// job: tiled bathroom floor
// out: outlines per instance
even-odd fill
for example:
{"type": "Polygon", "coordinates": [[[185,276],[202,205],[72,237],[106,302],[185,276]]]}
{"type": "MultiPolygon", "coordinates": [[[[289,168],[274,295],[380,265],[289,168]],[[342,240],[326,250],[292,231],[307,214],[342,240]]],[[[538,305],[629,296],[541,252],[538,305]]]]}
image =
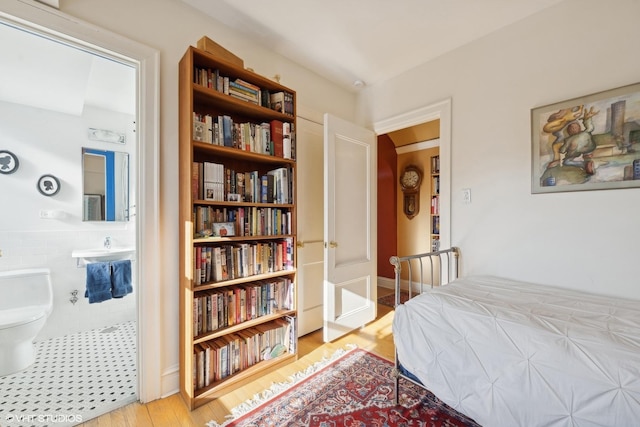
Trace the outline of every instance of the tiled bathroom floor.
{"type": "Polygon", "coordinates": [[[0,378],[0,426],[16,427],[73,426],[108,412],[137,400],[136,357],[136,325],[134,321],[52,339],[36,343],[37,357],[35,363],[26,370],[0,378]]]}

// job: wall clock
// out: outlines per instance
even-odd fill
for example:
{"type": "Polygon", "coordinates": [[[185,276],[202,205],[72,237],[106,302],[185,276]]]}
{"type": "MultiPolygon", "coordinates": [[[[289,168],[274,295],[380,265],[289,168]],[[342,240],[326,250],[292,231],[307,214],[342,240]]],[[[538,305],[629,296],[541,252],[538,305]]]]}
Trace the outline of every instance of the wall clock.
{"type": "Polygon", "coordinates": [[[59,191],[60,187],[60,182],[55,176],[47,174],[40,177],[37,184],[37,187],[40,193],[46,196],[53,196],[59,191]]]}
{"type": "Polygon", "coordinates": [[[419,213],[420,191],[420,187],[422,179],[422,172],[416,165],[407,165],[404,169],[400,177],[400,183],[403,193],[403,210],[406,216],[411,219],[419,213]]]}
{"type": "Polygon", "coordinates": [[[14,154],[9,151],[5,150],[0,150],[0,173],[5,174],[9,174],[13,173],[17,170],[19,166],[19,162],[18,158],[14,154]]]}

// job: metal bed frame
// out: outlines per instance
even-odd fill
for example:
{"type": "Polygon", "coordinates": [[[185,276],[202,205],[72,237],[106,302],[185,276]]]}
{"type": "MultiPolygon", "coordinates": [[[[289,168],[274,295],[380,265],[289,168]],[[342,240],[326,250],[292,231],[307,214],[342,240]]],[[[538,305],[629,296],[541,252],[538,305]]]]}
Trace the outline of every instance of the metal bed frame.
{"type": "MultiPolygon", "coordinates": [[[[425,285],[431,288],[448,284],[459,277],[459,260],[460,250],[456,247],[452,247],[444,250],[400,257],[396,256],[390,257],[390,263],[394,266],[395,276],[395,299],[394,308],[401,304],[402,277],[403,265],[407,270],[407,277],[405,280],[408,284],[409,299],[413,298],[414,288],[417,284],[416,296],[425,291],[425,285]],[[428,276],[429,280],[428,284],[425,283],[425,268],[429,268],[428,276]]],[[[395,381],[394,393],[395,397],[395,403],[397,406],[399,399],[399,386],[400,378],[403,378],[419,386],[424,388],[424,385],[403,373],[400,366],[396,349],[393,374],[395,381]]]]}

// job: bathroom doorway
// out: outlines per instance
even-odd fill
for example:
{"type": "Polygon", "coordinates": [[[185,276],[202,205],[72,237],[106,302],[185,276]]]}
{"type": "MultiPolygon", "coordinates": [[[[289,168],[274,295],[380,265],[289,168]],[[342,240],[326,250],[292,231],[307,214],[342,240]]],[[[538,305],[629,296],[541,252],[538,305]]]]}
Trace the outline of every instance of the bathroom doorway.
{"type": "MultiPolygon", "coordinates": [[[[42,266],[51,268],[54,287],[54,311],[36,341],[36,349],[47,359],[60,359],[64,366],[43,371],[41,366],[29,382],[37,390],[43,390],[45,381],[54,382],[55,396],[83,396],[82,409],[73,409],[68,398],[63,406],[52,406],[49,415],[64,414],[91,418],[113,409],[113,395],[124,396],[123,405],[133,400],[149,401],[158,397],[159,366],[155,355],[159,346],[158,331],[152,326],[158,319],[156,307],[140,304],[143,294],[146,301],[157,301],[157,291],[149,284],[156,283],[154,268],[157,264],[158,206],[157,184],[158,120],[156,113],[158,53],[116,38],[112,35],[52,12],[45,7],[24,6],[15,2],[0,11],[1,48],[3,52],[18,48],[23,77],[30,69],[37,71],[28,84],[20,89],[17,78],[8,79],[4,67],[2,74],[12,85],[12,90],[0,90],[2,94],[15,93],[24,98],[0,100],[5,135],[2,148],[11,151],[20,161],[20,167],[0,183],[0,191],[13,208],[0,213],[0,269],[5,270],[42,266]],[[82,147],[96,148],[102,144],[129,153],[131,186],[128,221],[98,222],[83,221],[82,173],[81,160],[82,147]],[[132,245],[136,250],[133,259],[134,292],[118,301],[90,305],[84,297],[85,270],[71,255],[73,250],[102,245],[107,236],[114,245],[132,245]],[[117,77],[116,85],[102,90],[109,95],[104,104],[99,104],[98,90],[86,83],[84,93],[76,97],[70,88],[63,87],[65,77],[71,85],[89,81],[94,77],[117,77]],[[84,358],[90,365],[98,354],[110,354],[113,371],[128,371],[128,378],[109,389],[110,372],[96,366],[81,366],[84,358]],[[43,174],[57,176],[60,188],[56,194],[48,196],[39,193],[34,182],[43,174]],[[132,83],[127,90],[131,103],[129,112],[116,107],[117,90],[132,83]],[[25,101],[32,92],[45,98],[63,88],[54,103],[40,104],[25,101]],[[81,383],[76,376],[85,371],[102,381],[100,385],[81,383]],[[43,49],[16,46],[23,37],[31,43],[48,45],[43,49]],[[66,76],[50,80],[56,68],[67,65],[66,76]],[[114,135],[124,135],[124,144],[112,140],[114,135]],[[49,83],[48,87],[37,89],[37,82],[49,83]],[[33,55],[38,67],[28,66],[33,55]],[[54,62],[63,56],[67,58],[61,65],[54,62]],[[66,50],[79,59],[69,60],[66,50]],[[80,109],[74,113],[74,103],[81,103],[80,109]],[[101,131],[101,141],[91,129],[101,131]],[[146,359],[141,349],[152,356],[146,359]]],[[[0,412],[13,404],[24,413],[42,415],[43,400],[30,409],[28,399],[14,395],[10,402],[0,397],[0,412]]],[[[38,391],[26,394],[37,399],[38,391]]],[[[8,65],[4,54],[2,67],[8,65]]]]}

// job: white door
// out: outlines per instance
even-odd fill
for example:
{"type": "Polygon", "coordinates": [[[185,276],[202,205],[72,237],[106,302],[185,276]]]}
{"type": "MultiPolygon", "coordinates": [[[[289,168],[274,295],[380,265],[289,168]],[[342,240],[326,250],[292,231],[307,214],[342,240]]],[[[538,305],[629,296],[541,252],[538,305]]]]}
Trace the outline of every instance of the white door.
{"type": "Polygon", "coordinates": [[[375,319],[377,307],[376,224],[376,209],[377,155],[375,133],[330,115],[324,114],[324,181],[325,185],[324,202],[324,251],[325,255],[324,288],[324,323],[323,338],[325,342],[332,341],[375,319]]]}
{"type": "Polygon", "coordinates": [[[298,303],[297,307],[298,319],[298,335],[301,336],[314,331],[323,327],[323,285],[324,263],[323,238],[324,215],[323,200],[324,189],[323,172],[323,163],[319,160],[323,159],[323,125],[298,117],[297,123],[296,136],[298,143],[296,147],[296,160],[300,173],[297,174],[297,235],[298,239],[297,260],[298,303]]]}

